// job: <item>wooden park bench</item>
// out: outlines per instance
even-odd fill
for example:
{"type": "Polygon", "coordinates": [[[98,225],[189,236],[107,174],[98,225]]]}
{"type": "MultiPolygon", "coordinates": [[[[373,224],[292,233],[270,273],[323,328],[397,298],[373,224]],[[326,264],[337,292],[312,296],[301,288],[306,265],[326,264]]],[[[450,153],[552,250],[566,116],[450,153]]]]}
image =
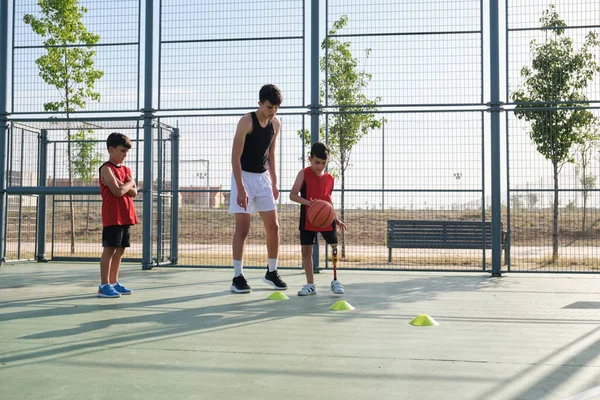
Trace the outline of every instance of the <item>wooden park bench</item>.
{"type": "MultiPolygon", "coordinates": [[[[392,248],[399,248],[469,249],[491,249],[492,240],[491,221],[481,222],[483,221],[437,220],[388,220],[387,231],[388,262],[392,262],[392,248]]],[[[501,227],[502,232],[501,239],[505,262],[507,261],[507,252],[509,248],[506,242],[506,233],[501,227]]]]}

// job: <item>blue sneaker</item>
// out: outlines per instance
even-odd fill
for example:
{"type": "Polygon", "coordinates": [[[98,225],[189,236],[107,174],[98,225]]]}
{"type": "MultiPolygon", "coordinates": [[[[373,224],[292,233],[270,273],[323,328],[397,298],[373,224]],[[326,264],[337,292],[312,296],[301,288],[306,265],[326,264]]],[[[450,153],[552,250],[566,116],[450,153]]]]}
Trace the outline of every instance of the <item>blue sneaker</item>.
{"type": "Polygon", "coordinates": [[[98,294],[97,292],[98,297],[111,298],[117,298],[121,296],[119,292],[118,292],[109,284],[108,284],[104,286],[101,285],[98,290],[98,294]]]}
{"type": "Polygon", "coordinates": [[[112,285],[115,291],[122,295],[128,295],[132,293],[132,290],[121,285],[118,282],[113,285],[112,285]]]}

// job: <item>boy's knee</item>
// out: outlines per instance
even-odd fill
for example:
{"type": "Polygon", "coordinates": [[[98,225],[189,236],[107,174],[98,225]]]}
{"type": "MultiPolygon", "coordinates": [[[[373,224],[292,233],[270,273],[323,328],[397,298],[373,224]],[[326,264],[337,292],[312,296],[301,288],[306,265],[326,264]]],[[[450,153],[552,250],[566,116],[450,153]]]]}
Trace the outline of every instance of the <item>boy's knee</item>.
{"type": "Polygon", "coordinates": [[[303,257],[312,257],[313,247],[312,245],[302,245],[302,247],[301,252],[303,257]]]}
{"type": "Polygon", "coordinates": [[[110,255],[114,254],[117,248],[115,247],[105,247],[103,248],[103,252],[104,254],[108,254],[110,255]]]}
{"type": "Polygon", "coordinates": [[[244,239],[248,236],[249,232],[249,227],[239,227],[239,226],[235,228],[235,236],[240,238],[244,239]]]}
{"type": "Polygon", "coordinates": [[[274,221],[265,225],[265,228],[267,232],[276,233],[278,234],[279,232],[279,225],[278,221],[274,221]]]}

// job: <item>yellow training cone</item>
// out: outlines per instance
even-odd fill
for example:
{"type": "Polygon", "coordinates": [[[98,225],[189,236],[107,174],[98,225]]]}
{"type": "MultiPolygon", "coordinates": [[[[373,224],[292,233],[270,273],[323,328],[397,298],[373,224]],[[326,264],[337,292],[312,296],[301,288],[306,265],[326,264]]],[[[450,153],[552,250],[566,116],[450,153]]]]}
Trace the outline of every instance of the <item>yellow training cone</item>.
{"type": "Polygon", "coordinates": [[[289,297],[283,293],[278,291],[277,291],[273,293],[266,299],[271,300],[285,300],[289,299],[289,297]]]}
{"type": "Polygon", "coordinates": [[[414,326],[436,326],[440,324],[428,315],[424,314],[420,314],[411,321],[410,324],[414,326]]]}
{"type": "Polygon", "coordinates": [[[342,311],[353,310],[356,309],[346,301],[344,300],[339,300],[330,307],[330,310],[338,311],[342,311]]]}

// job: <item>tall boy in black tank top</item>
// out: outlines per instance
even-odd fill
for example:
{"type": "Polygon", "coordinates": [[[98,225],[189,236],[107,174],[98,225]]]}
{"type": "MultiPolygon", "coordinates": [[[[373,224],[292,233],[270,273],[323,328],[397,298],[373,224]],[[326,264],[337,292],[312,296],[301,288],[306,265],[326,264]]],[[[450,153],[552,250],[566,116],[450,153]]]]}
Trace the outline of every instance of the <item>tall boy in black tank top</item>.
{"type": "Polygon", "coordinates": [[[257,111],[243,116],[238,123],[232,147],[232,177],[229,212],[235,216],[235,229],[232,246],[234,270],[234,276],[230,290],[236,293],[250,293],[251,289],[243,274],[243,255],[245,243],[250,228],[251,212],[258,211],[262,219],[266,233],[268,259],[267,271],[263,281],[280,290],[287,290],[287,284],[282,281],[277,271],[277,263],[279,244],[279,228],[276,205],[279,194],[277,182],[275,155],[275,146],[281,123],[275,116],[282,101],[281,91],[274,85],[264,85],[259,92],[259,107],[257,111]]]}

